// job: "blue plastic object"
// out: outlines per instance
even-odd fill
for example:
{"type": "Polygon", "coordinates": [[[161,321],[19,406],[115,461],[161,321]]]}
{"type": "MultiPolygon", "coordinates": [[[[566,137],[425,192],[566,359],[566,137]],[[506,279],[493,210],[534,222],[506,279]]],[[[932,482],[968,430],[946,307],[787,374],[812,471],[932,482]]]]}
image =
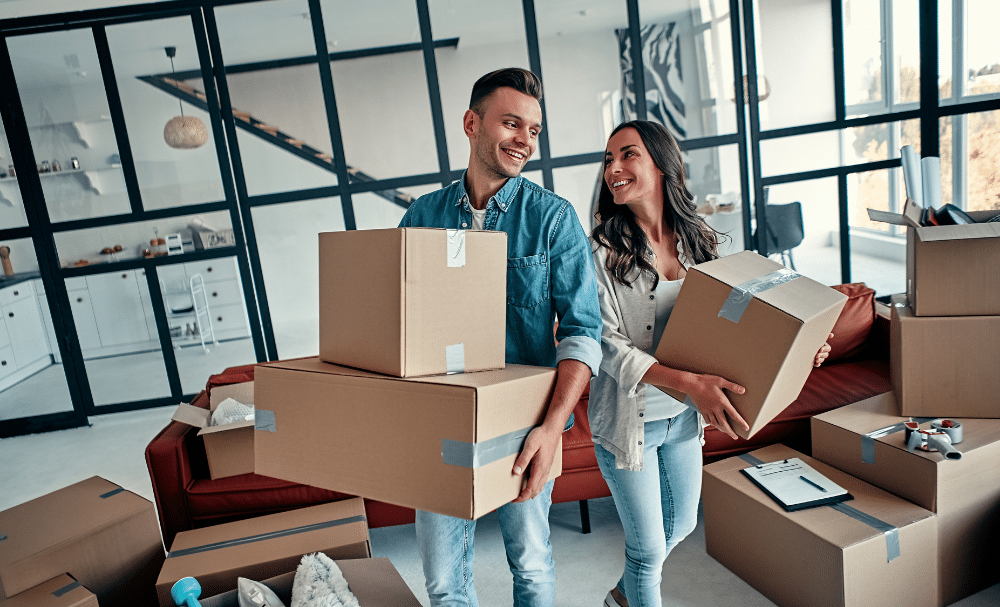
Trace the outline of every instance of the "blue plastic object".
{"type": "Polygon", "coordinates": [[[186,577],[177,581],[171,588],[171,596],[175,604],[180,607],[201,607],[200,603],[198,600],[203,589],[194,577],[186,577]]]}

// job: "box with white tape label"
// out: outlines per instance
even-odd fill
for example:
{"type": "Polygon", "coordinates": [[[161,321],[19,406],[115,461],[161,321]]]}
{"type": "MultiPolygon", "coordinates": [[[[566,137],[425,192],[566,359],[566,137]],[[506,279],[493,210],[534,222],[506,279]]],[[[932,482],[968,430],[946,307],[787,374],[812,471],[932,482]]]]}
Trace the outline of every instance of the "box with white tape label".
{"type": "Polygon", "coordinates": [[[504,232],[409,228],[320,233],[319,238],[319,355],[322,361],[400,377],[501,369],[505,364],[507,236],[504,232]]]}

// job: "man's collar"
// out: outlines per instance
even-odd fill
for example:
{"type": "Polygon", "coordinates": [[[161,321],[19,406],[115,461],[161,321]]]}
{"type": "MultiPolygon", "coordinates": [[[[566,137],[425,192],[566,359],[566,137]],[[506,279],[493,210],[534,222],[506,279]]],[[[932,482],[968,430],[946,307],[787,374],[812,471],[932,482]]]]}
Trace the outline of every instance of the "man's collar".
{"type": "MultiPolygon", "coordinates": [[[[521,185],[522,175],[508,179],[504,185],[489,201],[496,201],[501,212],[506,212],[521,185]]],[[[466,170],[458,182],[458,195],[456,205],[469,203],[469,196],[465,186],[466,170]]]]}

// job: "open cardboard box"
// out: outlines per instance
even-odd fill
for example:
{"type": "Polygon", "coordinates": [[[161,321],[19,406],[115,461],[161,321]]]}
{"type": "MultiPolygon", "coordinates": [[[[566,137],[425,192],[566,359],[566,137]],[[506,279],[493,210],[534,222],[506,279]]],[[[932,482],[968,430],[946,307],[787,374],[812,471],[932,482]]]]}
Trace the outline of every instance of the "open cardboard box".
{"type": "MultiPolygon", "coordinates": [[[[953,316],[1000,315],[1000,290],[996,282],[997,269],[1000,265],[1000,222],[939,226],[920,226],[920,219],[924,210],[908,198],[901,214],[869,209],[868,213],[872,220],[906,227],[906,294],[916,316],[953,316]]],[[[969,211],[968,215],[980,222],[1000,215],[1000,211],[969,211]]]]}
{"type": "MultiPolygon", "coordinates": [[[[473,520],[518,497],[525,477],[514,475],[512,466],[529,431],[543,421],[557,375],[555,368],[511,365],[501,370],[411,378],[397,378],[325,363],[314,357],[256,365],[257,428],[254,442],[256,473],[393,504],[473,520]]],[[[556,448],[555,459],[546,481],[561,473],[561,448],[556,448]]]]}
{"type": "MultiPolygon", "coordinates": [[[[322,361],[399,377],[501,369],[505,366],[506,328],[506,288],[508,277],[507,240],[504,232],[416,228],[399,228],[319,233],[319,356],[322,361]]],[[[510,268],[511,280],[517,280],[521,268],[510,268]]],[[[529,266],[540,260],[518,260],[529,266]]]]}
{"type": "Polygon", "coordinates": [[[57,577],[7,599],[0,596],[0,606],[5,607],[99,607],[97,597],[79,582],[66,574],[57,577]]]}
{"type": "Polygon", "coordinates": [[[292,570],[297,566],[303,554],[321,552],[333,559],[369,558],[371,553],[363,500],[359,497],[345,500],[197,529],[178,532],[156,581],[156,591],[161,607],[174,607],[170,592],[174,583],[185,577],[195,577],[201,586],[203,596],[210,596],[235,589],[238,577],[260,580],[292,570]]]}
{"type": "Polygon", "coordinates": [[[254,382],[243,383],[211,387],[209,395],[211,408],[207,410],[187,404],[180,404],[171,419],[200,429],[198,434],[203,437],[209,469],[210,476],[212,480],[254,472],[253,444],[254,432],[254,420],[247,420],[219,426],[209,426],[212,415],[220,403],[230,397],[243,404],[254,405],[254,382]]]}
{"type": "MultiPolygon", "coordinates": [[[[359,604],[365,607],[420,607],[420,604],[388,558],[369,558],[367,559],[337,560],[336,562],[348,584],[349,590],[357,597],[359,604]]],[[[292,572],[259,581],[272,590],[285,605],[290,605],[295,572],[292,572]]],[[[201,599],[201,607],[239,607],[237,591],[233,590],[222,594],[201,599]]]]}
{"type": "MultiPolygon", "coordinates": [[[[796,399],[811,371],[815,355],[825,342],[847,300],[844,294],[789,270],[777,263],[750,251],[745,251],[694,266],[688,272],[655,354],[662,365],[689,371],[720,376],[747,388],[743,395],[726,393],[732,404],[750,426],[749,432],[730,422],[737,434],[745,438],[752,436],[796,399]]],[[[685,395],[674,390],[663,390],[679,400],[685,400],[685,395]]]]}
{"type": "MultiPolygon", "coordinates": [[[[902,423],[912,418],[900,415],[896,400],[891,391],[811,418],[812,453],[815,458],[937,514],[938,526],[939,606],[949,605],[1000,581],[1000,570],[995,565],[994,539],[1000,537],[1000,519],[996,515],[1000,499],[1000,420],[984,419],[955,419],[962,424],[963,440],[954,447],[964,454],[960,460],[946,460],[939,452],[907,451],[902,423]]],[[[920,428],[928,428],[930,422],[924,420],[920,428]]]]}

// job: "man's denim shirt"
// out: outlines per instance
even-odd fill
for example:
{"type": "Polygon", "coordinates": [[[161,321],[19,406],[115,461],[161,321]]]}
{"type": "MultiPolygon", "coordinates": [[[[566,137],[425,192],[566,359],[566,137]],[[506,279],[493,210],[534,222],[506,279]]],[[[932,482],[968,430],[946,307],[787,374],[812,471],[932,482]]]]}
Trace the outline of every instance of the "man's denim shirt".
{"type": "MultiPolygon", "coordinates": [[[[575,359],[589,365],[593,377],[598,373],[602,355],[600,342],[602,325],[595,275],[589,243],[573,207],[569,202],[519,176],[509,180],[488,202],[483,229],[507,232],[508,239],[506,363],[553,367],[563,359],[575,359]],[[553,324],[558,316],[559,322],[557,333],[558,348],[553,337],[553,324]]],[[[444,188],[421,197],[411,205],[400,222],[399,227],[429,227],[453,229],[471,229],[472,213],[462,175],[461,179],[444,188]]]]}

